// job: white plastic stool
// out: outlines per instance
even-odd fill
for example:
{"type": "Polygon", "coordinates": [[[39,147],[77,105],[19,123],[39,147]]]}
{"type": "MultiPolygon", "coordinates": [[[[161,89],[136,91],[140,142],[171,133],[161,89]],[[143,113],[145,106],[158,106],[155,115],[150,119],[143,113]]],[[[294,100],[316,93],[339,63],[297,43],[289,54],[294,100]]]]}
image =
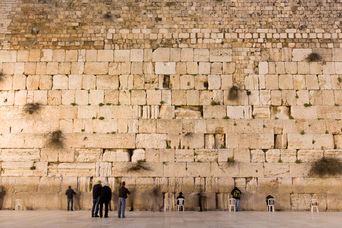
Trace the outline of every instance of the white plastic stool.
{"type": "Polygon", "coordinates": [[[272,198],[271,198],[267,200],[267,211],[270,212],[274,212],[275,210],[275,205],[274,207],[275,203],[275,200],[272,198]]]}
{"type": "Polygon", "coordinates": [[[236,199],[232,198],[229,198],[228,205],[229,212],[231,212],[233,210],[235,213],[236,211],[236,199]]]}
{"type": "Polygon", "coordinates": [[[318,200],[316,199],[311,199],[311,204],[310,202],[311,209],[311,213],[314,213],[315,209],[317,213],[319,213],[318,204],[318,200]]]}
{"type": "Polygon", "coordinates": [[[184,199],[182,198],[178,198],[180,199],[177,199],[178,204],[177,205],[177,211],[180,211],[182,209],[183,212],[184,210],[184,199]]]}
{"type": "Polygon", "coordinates": [[[20,199],[16,199],[15,202],[15,210],[17,211],[21,210],[25,210],[24,204],[22,200],[20,199]]]}

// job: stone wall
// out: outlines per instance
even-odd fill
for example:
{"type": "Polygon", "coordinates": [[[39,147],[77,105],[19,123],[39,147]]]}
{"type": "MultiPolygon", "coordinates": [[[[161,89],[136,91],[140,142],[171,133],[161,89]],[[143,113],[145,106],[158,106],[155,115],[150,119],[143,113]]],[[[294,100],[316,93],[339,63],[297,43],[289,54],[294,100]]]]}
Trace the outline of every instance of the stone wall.
{"type": "Polygon", "coordinates": [[[0,3],[0,67],[1,71],[0,92],[0,185],[2,189],[0,204],[3,208],[14,208],[15,199],[22,199],[28,208],[64,208],[66,203],[64,192],[69,184],[78,191],[76,208],[90,208],[92,184],[97,180],[107,181],[116,192],[119,182],[124,180],[133,192],[128,206],[140,210],[159,210],[164,202],[172,203],[176,192],[185,192],[187,209],[198,209],[198,196],[200,192],[204,206],[210,210],[227,208],[227,198],[234,184],[243,191],[242,208],[249,210],[265,210],[265,195],[275,195],[277,210],[307,210],[312,196],[319,199],[321,210],[342,210],[341,176],[320,178],[309,176],[310,164],[323,156],[342,158],[342,62],[341,1],[250,1],[245,0],[185,1],[139,1],[5,0],[0,3]],[[50,141],[53,132],[61,129],[63,145],[56,149],[50,141]],[[26,111],[27,104],[40,103],[39,109],[31,114],[26,111]]]}

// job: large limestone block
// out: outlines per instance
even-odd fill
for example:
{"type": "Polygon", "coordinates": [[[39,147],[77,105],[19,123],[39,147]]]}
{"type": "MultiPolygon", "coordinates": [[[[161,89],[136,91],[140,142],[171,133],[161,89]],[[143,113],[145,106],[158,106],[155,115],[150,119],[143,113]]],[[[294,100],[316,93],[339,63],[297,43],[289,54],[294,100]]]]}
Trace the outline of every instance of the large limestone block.
{"type": "Polygon", "coordinates": [[[292,54],[292,61],[296,61],[296,62],[300,61],[304,61],[307,57],[312,51],[312,49],[293,49],[292,54]]]}
{"type": "Polygon", "coordinates": [[[252,115],[251,107],[249,106],[227,106],[227,116],[231,119],[251,119],[252,115]]]}
{"type": "Polygon", "coordinates": [[[184,150],[176,150],[175,153],[175,162],[193,162],[194,160],[194,150],[190,149],[186,150],[182,149],[184,150]]]}
{"type": "Polygon", "coordinates": [[[182,149],[197,148],[203,148],[204,146],[204,135],[200,133],[193,133],[189,134],[186,134],[181,137],[180,145],[182,149]]]}
{"type": "Polygon", "coordinates": [[[99,177],[107,177],[111,176],[112,168],[112,163],[110,162],[96,162],[96,176],[99,177]]]}
{"type": "Polygon", "coordinates": [[[114,61],[117,62],[129,62],[130,60],[130,50],[114,50],[114,61]]]}
{"type": "Polygon", "coordinates": [[[155,50],[154,50],[152,54],[152,61],[155,62],[166,62],[170,61],[170,49],[168,48],[159,48],[155,50]]]}
{"type": "Polygon", "coordinates": [[[259,75],[263,75],[268,74],[268,63],[266,62],[259,62],[259,68],[258,66],[259,71],[259,75]]]}
{"type": "Polygon", "coordinates": [[[265,177],[289,177],[290,175],[290,168],[289,164],[281,163],[265,163],[264,166],[264,173],[265,177]]]}
{"type": "Polygon", "coordinates": [[[333,51],[333,60],[336,61],[342,61],[342,48],[334,48],[333,51]]]}
{"type": "Polygon", "coordinates": [[[102,150],[100,149],[76,149],[75,154],[76,163],[77,162],[95,162],[99,160],[100,160],[101,154],[102,154],[102,150]]]}
{"type": "Polygon", "coordinates": [[[288,148],[291,149],[312,149],[313,147],[312,143],[313,139],[313,135],[311,134],[303,134],[295,133],[292,133],[288,134],[288,148]]]}
{"type": "Polygon", "coordinates": [[[264,177],[264,171],[263,164],[261,163],[238,163],[239,169],[239,175],[238,173],[237,177],[264,177]]]}
{"type": "Polygon", "coordinates": [[[165,75],[175,74],[176,72],[176,63],[174,62],[156,62],[155,67],[155,73],[158,74],[167,74],[165,75]]]}
{"type": "Polygon", "coordinates": [[[212,150],[202,149],[198,149],[200,150],[196,150],[194,156],[195,154],[195,162],[217,162],[218,160],[218,150],[212,150]]]}
{"type": "Polygon", "coordinates": [[[139,148],[165,148],[166,146],[166,134],[137,134],[136,139],[136,146],[139,148]]]}
{"type": "Polygon", "coordinates": [[[216,118],[221,119],[225,117],[227,113],[227,109],[226,106],[220,105],[207,105],[203,107],[203,118],[207,119],[216,118]]]}
{"type": "Polygon", "coordinates": [[[16,53],[16,51],[0,50],[0,63],[9,62],[16,62],[17,51],[16,53]]]}
{"type": "Polygon", "coordinates": [[[210,62],[231,62],[232,60],[232,50],[230,49],[210,49],[210,62]]]}
{"type": "Polygon", "coordinates": [[[205,62],[209,61],[209,49],[194,49],[194,61],[199,62],[205,62]]]}
{"type": "Polygon", "coordinates": [[[271,149],[266,152],[266,162],[271,163],[278,163],[280,161],[281,157],[281,150],[279,149],[271,149]]]}
{"type": "Polygon", "coordinates": [[[131,160],[132,162],[136,162],[140,161],[145,160],[145,150],[143,149],[135,149],[133,152],[131,160]]]}
{"type": "Polygon", "coordinates": [[[164,168],[164,177],[183,177],[187,176],[187,167],[186,169],[187,164],[185,162],[183,163],[165,163],[164,168]]]}
{"type": "Polygon", "coordinates": [[[57,75],[53,76],[53,89],[68,89],[68,76],[64,75],[57,75]]]}
{"type": "Polygon", "coordinates": [[[167,120],[159,119],[161,120],[157,120],[157,132],[160,133],[181,133],[182,131],[182,121],[180,120],[167,120]]]}
{"type": "Polygon", "coordinates": [[[261,150],[257,149],[258,150],[252,150],[250,151],[251,155],[251,162],[256,163],[262,163],[266,161],[265,156],[265,152],[261,150]]]}
{"type": "MultiPolygon", "coordinates": [[[[211,163],[207,162],[199,163],[193,162],[195,163],[187,163],[187,169],[186,176],[191,177],[199,177],[210,176],[211,171],[210,173],[211,167],[210,169],[211,163]]],[[[175,162],[174,164],[176,164],[175,162]]]]}
{"type": "Polygon", "coordinates": [[[121,149],[117,149],[115,150],[105,150],[105,151],[102,158],[103,161],[122,162],[126,162],[130,161],[130,155],[128,151],[126,150],[121,149]]]}
{"type": "Polygon", "coordinates": [[[85,65],[84,73],[87,74],[96,74],[94,75],[101,74],[107,74],[108,72],[108,63],[106,62],[86,62],[85,65]]]}
{"type": "Polygon", "coordinates": [[[40,150],[36,149],[2,149],[0,152],[0,161],[39,161],[40,159],[40,150]]]}
{"type": "Polygon", "coordinates": [[[315,106],[308,107],[302,106],[291,106],[291,116],[296,119],[317,119],[318,115],[317,107],[315,106]]]}

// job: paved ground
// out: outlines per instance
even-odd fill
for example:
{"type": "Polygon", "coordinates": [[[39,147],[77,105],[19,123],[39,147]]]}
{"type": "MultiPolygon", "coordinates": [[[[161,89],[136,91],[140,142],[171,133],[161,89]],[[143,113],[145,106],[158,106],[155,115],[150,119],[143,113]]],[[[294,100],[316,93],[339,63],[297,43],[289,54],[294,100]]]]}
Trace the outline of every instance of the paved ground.
{"type": "Polygon", "coordinates": [[[235,213],[221,212],[169,212],[165,213],[159,212],[127,212],[127,219],[119,219],[115,216],[115,212],[111,212],[110,218],[106,219],[102,218],[89,218],[90,211],[75,211],[69,213],[65,211],[24,211],[20,212],[14,211],[0,211],[0,228],[32,227],[37,228],[71,228],[80,227],[85,228],[92,227],[96,228],[109,227],[115,227],[136,228],[140,227],[147,228],[159,228],[163,227],[172,228],[203,228],[210,227],[214,228],[225,227],[242,227],[244,228],[251,227],[255,228],[260,227],[268,227],[281,228],[286,227],[293,228],[297,227],[304,228],[312,227],[327,228],[342,228],[342,212],[335,212],[321,213],[313,215],[309,212],[277,212],[273,213],[259,212],[241,212],[235,213]]]}

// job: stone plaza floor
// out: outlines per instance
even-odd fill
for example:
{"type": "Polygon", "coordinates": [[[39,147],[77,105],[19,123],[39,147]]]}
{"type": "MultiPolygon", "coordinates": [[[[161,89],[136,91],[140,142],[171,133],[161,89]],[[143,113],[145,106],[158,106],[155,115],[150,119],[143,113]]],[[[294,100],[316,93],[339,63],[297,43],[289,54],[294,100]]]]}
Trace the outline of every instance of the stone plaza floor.
{"type": "Polygon", "coordinates": [[[327,228],[342,228],[342,212],[323,212],[316,214],[312,214],[309,212],[277,212],[273,213],[261,212],[246,212],[230,213],[223,211],[195,212],[190,211],[182,212],[127,212],[127,218],[123,219],[119,219],[115,217],[116,211],[110,213],[109,218],[89,218],[90,211],[75,211],[71,212],[63,211],[8,211],[4,210],[0,212],[0,228],[32,227],[37,228],[73,228],[77,227],[88,228],[116,227],[135,228],[141,227],[146,228],[159,228],[163,227],[172,228],[204,228],[209,227],[213,228],[226,227],[242,227],[244,228],[251,227],[255,228],[260,227],[286,227],[293,228],[297,227],[304,228],[312,227],[327,228]]]}

